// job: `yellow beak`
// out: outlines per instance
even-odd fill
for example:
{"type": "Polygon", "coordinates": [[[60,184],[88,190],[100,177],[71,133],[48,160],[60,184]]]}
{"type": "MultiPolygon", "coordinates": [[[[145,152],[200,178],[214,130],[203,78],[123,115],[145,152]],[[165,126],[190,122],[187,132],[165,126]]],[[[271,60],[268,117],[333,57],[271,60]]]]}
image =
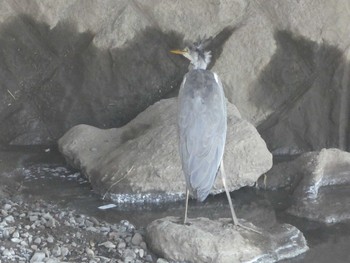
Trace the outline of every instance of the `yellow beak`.
{"type": "Polygon", "coordinates": [[[170,50],[171,53],[183,55],[187,53],[185,50],[170,50]]]}

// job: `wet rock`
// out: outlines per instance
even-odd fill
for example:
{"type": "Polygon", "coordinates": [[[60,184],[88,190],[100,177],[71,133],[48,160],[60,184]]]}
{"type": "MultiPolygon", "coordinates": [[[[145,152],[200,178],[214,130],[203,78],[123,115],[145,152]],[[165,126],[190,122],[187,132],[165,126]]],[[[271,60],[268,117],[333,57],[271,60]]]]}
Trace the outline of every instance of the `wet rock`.
{"type": "Polygon", "coordinates": [[[301,232],[293,226],[286,224],[280,225],[276,225],[266,231],[262,230],[262,234],[257,233],[233,226],[230,219],[220,219],[215,221],[205,218],[189,219],[189,225],[183,225],[181,219],[173,217],[166,217],[152,222],[147,228],[147,239],[152,250],[156,253],[165,258],[177,261],[202,262],[274,262],[284,259],[294,257],[308,250],[305,238],[301,232]]]}
{"type": "MultiPolygon", "coordinates": [[[[59,140],[59,148],[69,163],[85,172],[95,190],[102,195],[108,194],[113,199],[120,202],[155,201],[170,199],[182,198],[185,188],[185,180],[183,179],[178,150],[176,119],[177,106],[176,99],[167,99],[156,103],[137,116],[134,120],[123,127],[118,129],[102,130],[86,125],[81,125],[74,127],[59,140]],[[98,151],[94,152],[89,151],[90,147],[98,147],[98,151]]],[[[272,156],[255,128],[248,122],[242,119],[234,105],[228,103],[228,128],[224,159],[229,189],[234,190],[241,187],[254,184],[259,176],[271,168],[272,164],[272,156]]],[[[219,193],[223,191],[222,181],[218,179],[211,193],[219,193]]]]}
{"type": "Polygon", "coordinates": [[[324,149],[318,152],[311,152],[303,154],[293,160],[280,163],[273,167],[267,174],[266,178],[259,178],[259,186],[274,189],[281,187],[290,189],[293,194],[293,205],[287,211],[296,216],[327,223],[334,223],[350,219],[350,153],[342,151],[338,149],[324,149]]]}
{"type": "Polygon", "coordinates": [[[333,185],[350,185],[350,153],[342,151],[338,149],[324,149],[319,152],[313,152],[302,155],[298,158],[304,159],[307,164],[306,168],[308,175],[303,177],[297,188],[294,192],[294,196],[296,196],[301,199],[312,199],[317,198],[318,192],[321,187],[333,185]]]}

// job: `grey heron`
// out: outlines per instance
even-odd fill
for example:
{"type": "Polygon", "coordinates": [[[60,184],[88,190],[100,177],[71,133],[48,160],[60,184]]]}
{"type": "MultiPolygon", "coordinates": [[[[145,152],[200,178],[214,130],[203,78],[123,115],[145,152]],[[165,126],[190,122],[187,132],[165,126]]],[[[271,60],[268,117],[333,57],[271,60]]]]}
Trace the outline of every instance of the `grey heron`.
{"type": "Polygon", "coordinates": [[[171,50],[172,53],[182,55],[190,60],[189,72],[185,75],[181,85],[178,97],[178,119],[179,141],[179,150],[182,164],[182,168],[186,182],[186,198],[184,222],[186,225],[187,221],[188,200],[190,195],[200,201],[204,201],[209,194],[212,188],[219,170],[220,169],[223,185],[229,202],[233,224],[251,229],[240,224],[236,216],[226,182],[226,178],[223,161],[224,150],[225,146],[227,129],[227,120],[226,101],[222,84],[217,74],[207,69],[211,59],[211,52],[205,50],[207,40],[203,40],[197,42],[182,50],[171,50]]]}

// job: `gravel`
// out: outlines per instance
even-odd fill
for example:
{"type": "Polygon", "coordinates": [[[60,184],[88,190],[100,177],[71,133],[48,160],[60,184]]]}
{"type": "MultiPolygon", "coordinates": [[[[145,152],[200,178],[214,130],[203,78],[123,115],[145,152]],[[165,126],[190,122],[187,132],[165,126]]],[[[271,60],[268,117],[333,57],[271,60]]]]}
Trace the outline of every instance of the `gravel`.
{"type": "Polygon", "coordinates": [[[111,224],[83,214],[78,214],[74,211],[68,210],[63,210],[55,205],[49,204],[43,201],[38,201],[34,203],[19,201],[15,202],[10,199],[5,198],[0,201],[0,262],[47,262],[51,263],[58,262],[86,262],[90,263],[99,262],[128,262],[132,263],[147,262],[169,262],[163,259],[159,260],[148,250],[142,229],[136,229],[130,222],[123,220],[117,224],[111,224]]]}

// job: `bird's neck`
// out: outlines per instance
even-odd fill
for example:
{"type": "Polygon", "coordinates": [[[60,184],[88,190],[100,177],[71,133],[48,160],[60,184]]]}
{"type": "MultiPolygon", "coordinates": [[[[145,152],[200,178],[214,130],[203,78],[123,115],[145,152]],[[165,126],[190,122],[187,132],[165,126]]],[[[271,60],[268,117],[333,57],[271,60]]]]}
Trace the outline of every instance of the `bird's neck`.
{"type": "Polygon", "coordinates": [[[190,65],[189,66],[189,70],[197,69],[201,69],[205,70],[207,68],[208,64],[206,61],[202,60],[199,60],[195,61],[191,61],[190,65]]]}
{"type": "Polygon", "coordinates": [[[203,70],[207,69],[207,67],[211,60],[211,53],[212,52],[208,51],[201,54],[197,53],[196,55],[192,57],[191,62],[189,67],[190,71],[192,69],[203,69],[203,70]]]}

